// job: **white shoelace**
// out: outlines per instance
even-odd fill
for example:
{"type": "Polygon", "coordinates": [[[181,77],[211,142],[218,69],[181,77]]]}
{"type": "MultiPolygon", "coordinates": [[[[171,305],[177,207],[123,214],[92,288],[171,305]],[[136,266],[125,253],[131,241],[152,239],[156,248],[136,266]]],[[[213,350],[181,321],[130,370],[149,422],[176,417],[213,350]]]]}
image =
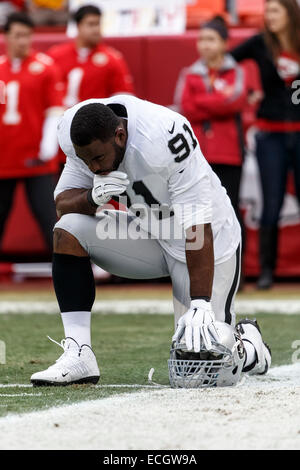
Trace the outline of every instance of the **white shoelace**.
{"type": "Polygon", "coordinates": [[[81,367],[79,366],[78,361],[81,352],[81,348],[70,348],[66,349],[66,339],[62,339],[60,343],[51,338],[51,337],[47,336],[48,339],[59,346],[64,350],[64,353],[54,362],[56,363],[49,367],[55,367],[60,362],[64,359],[68,359],[68,366],[71,368],[75,368],[75,369],[80,371],[81,367]]]}

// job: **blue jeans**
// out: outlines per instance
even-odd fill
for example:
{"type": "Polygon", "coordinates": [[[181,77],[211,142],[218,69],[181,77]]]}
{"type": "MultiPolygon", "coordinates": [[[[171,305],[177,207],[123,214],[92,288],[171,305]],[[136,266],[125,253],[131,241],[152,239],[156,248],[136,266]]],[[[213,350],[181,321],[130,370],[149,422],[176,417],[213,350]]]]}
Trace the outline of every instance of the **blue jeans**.
{"type": "Polygon", "coordinates": [[[262,186],[263,196],[263,210],[261,218],[261,227],[277,226],[281,208],[283,204],[286,187],[287,177],[289,169],[293,169],[297,197],[300,202],[300,132],[285,133],[258,131],[256,138],[257,148],[256,152],[262,186]]]}

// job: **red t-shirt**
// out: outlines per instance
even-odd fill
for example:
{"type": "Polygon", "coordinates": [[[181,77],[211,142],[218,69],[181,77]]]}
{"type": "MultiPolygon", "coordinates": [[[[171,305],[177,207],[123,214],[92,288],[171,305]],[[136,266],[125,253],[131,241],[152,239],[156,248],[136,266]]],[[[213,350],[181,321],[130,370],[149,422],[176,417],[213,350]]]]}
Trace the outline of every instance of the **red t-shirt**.
{"type": "Polygon", "coordinates": [[[5,90],[4,99],[5,103],[0,104],[0,178],[13,178],[31,176],[56,172],[58,163],[54,159],[40,166],[33,167],[29,166],[29,161],[38,157],[43,125],[47,109],[55,107],[61,107],[64,91],[59,72],[51,58],[44,54],[33,51],[24,61],[15,61],[11,62],[7,56],[0,56],[0,81],[5,90]]]}
{"type": "Polygon", "coordinates": [[[110,47],[101,43],[93,49],[78,49],[75,41],[52,47],[48,52],[60,69],[66,86],[66,94],[64,103],[68,108],[83,100],[94,98],[104,98],[119,93],[133,93],[133,81],[126,64],[121,53],[110,47]]]}

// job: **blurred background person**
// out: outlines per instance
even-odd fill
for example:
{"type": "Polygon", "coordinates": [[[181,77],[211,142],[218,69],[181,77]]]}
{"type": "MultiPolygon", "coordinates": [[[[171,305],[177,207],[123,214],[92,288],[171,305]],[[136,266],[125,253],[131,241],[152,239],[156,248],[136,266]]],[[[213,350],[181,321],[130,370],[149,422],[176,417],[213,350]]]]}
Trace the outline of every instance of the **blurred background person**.
{"type": "Polygon", "coordinates": [[[180,110],[189,120],[198,139],[203,154],[219,177],[231,200],[237,216],[243,227],[239,206],[239,194],[244,152],[244,143],[241,113],[246,103],[247,88],[243,70],[227,52],[228,31],[223,17],[218,16],[201,26],[197,46],[200,57],[196,62],[182,72],[179,78],[175,95],[175,101],[180,110]]]}
{"type": "Polygon", "coordinates": [[[0,0],[0,26],[2,29],[4,25],[6,20],[7,16],[12,13],[23,9],[26,7],[26,1],[24,0],[0,0]]]}
{"type": "Polygon", "coordinates": [[[70,42],[52,47],[48,52],[60,69],[64,80],[66,84],[66,95],[64,101],[65,106],[70,107],[79,102],[88,99],[98,97],[104,98],[119,93],[133,93],[133,83],[132,78],[125,61],[121,53],[106,45],[102,41],[100,24],[101,16],[101,10],[96,6],[90,5],[86,5],[80,8],[75,13],[73,17],[77,25],[78,33],[76,39],[70,42]]]}
{"type": "Polygon", "coordinates": [[[4,104],[0,106],[0,146],[1,150],[0,163],[0,241],[4,232],[5,224],[11,209],[15,190],[18,181],[23,180],[31,209],[38,222],[50,251],[52,248],[52,229],[56,219],[56,214],[53,197],[53,193],[55,184],[53,176],[58,171],[58,166],[56,157],[58,149],[56,130],[59,116],[62,112],[63,84],[60,80],[60,75],[51,58],[31,49],[33,25],[32,20],[24,13],[13,13],[8,17],[4,28],[7,54],[0,57],[0,79],[4,84],[5,89],[4,104]]]}
{"type": "Polygon", "coordinates": [[[260,224],[259,247],[261,271],[257,286],[261,289],[271,288],[273,281],[273,274],[276,267],[278,239],[278,222],[285,195],[288,171],[291,167],[294,173],[295,187],[298,200],[300,200],[300,107],[293,104],[292,96],[295,91],[292,86],[293,82],[300,79],[300,10],[296,0],[267,0],[265,6],[265,12],[264,16],[265,24],[264,30],[236,48],[231,52],[236,60],[253,59],[257,63],[261,78],[264,96],[258,109],[257,118],[256,152],[262,187],[263,197],[263,208],[260,224]]]}
{"type": "Polygon", "coordinates": [[[68,0],[26,0],[27,10],[35,25],[59,25],[66,24],[68,20],[69,13],[68,12],[68,0]]]}

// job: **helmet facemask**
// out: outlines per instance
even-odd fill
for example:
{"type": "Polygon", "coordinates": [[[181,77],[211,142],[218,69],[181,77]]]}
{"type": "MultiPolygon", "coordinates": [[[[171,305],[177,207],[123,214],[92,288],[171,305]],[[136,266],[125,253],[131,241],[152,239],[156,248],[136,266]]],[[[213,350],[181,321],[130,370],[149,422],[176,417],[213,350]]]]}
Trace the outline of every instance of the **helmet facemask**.
{"type": "Polygon", "coordinates": [[[244,347],[240,337],[233,327],[221,322],[215,322],[216,327],[220,336],[220,342],[216,342],[212,338],[212,349],[208,351],[202,348],[199,353],[187,350],[184,338],[178,343],[173,343],[172,345],[170,358],[168,362],[170,385],[174,388],[205,388],[221,386],[229,386],[236,385],[240,379],[245,357],[244,347]]]}

